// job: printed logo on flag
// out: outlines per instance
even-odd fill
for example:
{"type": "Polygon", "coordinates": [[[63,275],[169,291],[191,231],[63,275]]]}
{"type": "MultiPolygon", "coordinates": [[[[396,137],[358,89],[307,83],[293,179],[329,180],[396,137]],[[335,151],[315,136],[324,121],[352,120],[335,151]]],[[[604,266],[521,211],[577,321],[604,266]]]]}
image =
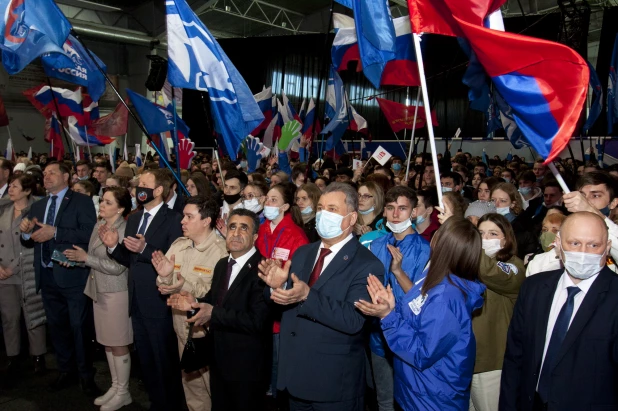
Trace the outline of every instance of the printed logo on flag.
{"type": "Polygon", "coordinates": [[[380,165],[384,166],[392,156],[392,155],[381,146],[380,145],[372,156],[380,165]]]}
{"type": "Polygon", "coordinates": [[[28,26],[23,23],[23,20],[25,12],[25,4],[24,0],[11,0],[8,9],[8,14],[5,21],[5,30],[4,35],[7,40],[13,43],[18,44],[24,43],[29,32],[28,26]]]}

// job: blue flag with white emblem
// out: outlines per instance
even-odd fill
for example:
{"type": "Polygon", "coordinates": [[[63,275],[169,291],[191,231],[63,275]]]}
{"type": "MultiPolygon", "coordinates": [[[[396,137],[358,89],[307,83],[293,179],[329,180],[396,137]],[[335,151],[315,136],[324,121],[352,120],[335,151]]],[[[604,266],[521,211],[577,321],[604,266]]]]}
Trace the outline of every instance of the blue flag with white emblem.
{"type": "Polygon", "coordinates": [[[167,0],[166,5],[168,41],[168,80],[172,86],[177,87],[207,91],[211,102],[211,109],[215,125],[215,131],[221,136],[228,154],[232,160],[236,160],[236,154],[242,142],[263,120],[264,116],[246,83],[209,31],[184,0],[167,0]]]}
{"type": "Polygon", "coordinates": [[[169,111],[151,102],[146,98],[128,89],[126,89],[129,98],[146,129],[150,135],[154,135],[173,130],[174,126],[173,114],[169,111]]]}
{"type": "Polygon", "coordinates": [[[106,71],[106,65],[93,53],[91,53],[96,61],[96,64],[81,44],[70,34],[63,46],[64,53],[49,53],[42,56],[41,59],[46,76],[57,78],[72,83],[87,87],[89,94],[93,101],[98,101],[106,90],[105,78],[97,66],[101,67],[103,71],[106,71]]]}
{"type": "Polygon", "coordinates": [[[71,29],[71,25],[53,0],[0,0],[0,13],[4,16],[0,18],[0,31],[3,35],[0,41],[0,49],[2,49],[2,63],[9,74],[15,74],[21,71],[33,60],[43,54],[52,52],[63,53],[63,46],[71,29]]]}

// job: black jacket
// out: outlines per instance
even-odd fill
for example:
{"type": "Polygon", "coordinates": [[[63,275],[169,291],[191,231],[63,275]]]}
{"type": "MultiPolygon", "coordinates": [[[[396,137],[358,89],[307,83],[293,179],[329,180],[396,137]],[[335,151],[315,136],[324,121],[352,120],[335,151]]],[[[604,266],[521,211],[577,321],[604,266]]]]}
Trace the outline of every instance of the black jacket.
{"type": "Polygon", "coordinates": [[[228,257],[221,258],[215,267],[211,290],[199,301],[214,305],[210,325],[210,333],[213,362],[211,366],[216,368],[218,373],[227,381],[268,381],[271,369],[272,335],[272,321],[270,321],[269,308],[264,298],[263,292],[265,284],[258,278],[258,265],[262,257],[257,249],[255,254],[246,262],[229,288],[220,306],[216,305],[220,291],[221,283],[226,277],[228,261],[228,257]]]}
{"type": "MultiPolygon", "coordinates": [[[[560,350],[557,355],[549,389],[548,410],[562,411],[597,410],[618,410],[618,276],[606,267],[600,273],[592,285],[575,315],[560,350]]],[[[535,275],[526,279],[521,287],[508,332],[507,344],[501,379],[500,410],[532,410],[534,398],[539,377],[545,342],[548,321],[553,297],[563,270],[558,270],[535,275]]]]}

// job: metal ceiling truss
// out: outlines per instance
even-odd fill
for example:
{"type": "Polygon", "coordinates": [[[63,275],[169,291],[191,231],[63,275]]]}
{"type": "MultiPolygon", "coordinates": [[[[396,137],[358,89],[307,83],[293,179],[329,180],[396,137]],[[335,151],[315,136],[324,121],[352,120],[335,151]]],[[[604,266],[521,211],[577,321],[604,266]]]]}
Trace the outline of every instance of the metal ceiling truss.
{"type": "Polygon", "coordinates": [[[293,32],[295,34],[302,33],[299,29],[305,16],[303,14],[260,0],[251,0],[245,8],[241,3],[239,8],[238,2],[233,0],[211,0],[195,12],[199,16],[211,12],[216,12],[221,13],[284,30],[293,32]]]}
{"type": "Polygon", "coordinates": [[[562,15],[562,20],[559,35],[559,41],[577,51],[585,58],[587,58],[587,53],[588,33],[590,22],[590,14],[591,12],[589,4],[585,1],[578,3],[573,0],[558,0],[558,4],[562,15]]]}

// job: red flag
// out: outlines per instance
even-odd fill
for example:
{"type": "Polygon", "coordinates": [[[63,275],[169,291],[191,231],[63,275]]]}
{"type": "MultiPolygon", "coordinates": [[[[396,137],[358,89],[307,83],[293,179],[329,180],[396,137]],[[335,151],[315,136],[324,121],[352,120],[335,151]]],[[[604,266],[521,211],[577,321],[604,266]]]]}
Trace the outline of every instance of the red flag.
{"type": "Polygon", "coordinates": [[[450,36],[463,37],[463,32],[454,18],[455,16],[471,24],[482,26],[484,18],[500,7],[506,0],[408,0],[410,15],[410,19],[413,33],[432,33],[450,36]]]}
{"type": "Polygon", "coordinates": [[[4,103],[1,97],[0,99],[0,126],[8,126],[9,124],[9,120],[4,103]]]}
{"type": "Polygon", "coordinates": [[[128,112],[126,108],[122,103],[119,103],[112,113],[93,121],[91,125],[88,128],[88,132],[98,136],[116,137],[121,136],[127,133],[128,125],[128,112]]]}
{"type": "MultiPolygon", "coordinates": [[[[412,129],[414,124],[414,118],[415,106],[408,106],[388,100],[377,98],[378,103],[390,126],[395,133],[405,129],[412,129]]],[[[426,126],[426,119],[424,107],[419,106],[417,115],[415,128],[421,128],[426,126]]],[[[435,111],[432,111],[432,122],[434,126],[438,126],[438,123],[435,111]]]]}

